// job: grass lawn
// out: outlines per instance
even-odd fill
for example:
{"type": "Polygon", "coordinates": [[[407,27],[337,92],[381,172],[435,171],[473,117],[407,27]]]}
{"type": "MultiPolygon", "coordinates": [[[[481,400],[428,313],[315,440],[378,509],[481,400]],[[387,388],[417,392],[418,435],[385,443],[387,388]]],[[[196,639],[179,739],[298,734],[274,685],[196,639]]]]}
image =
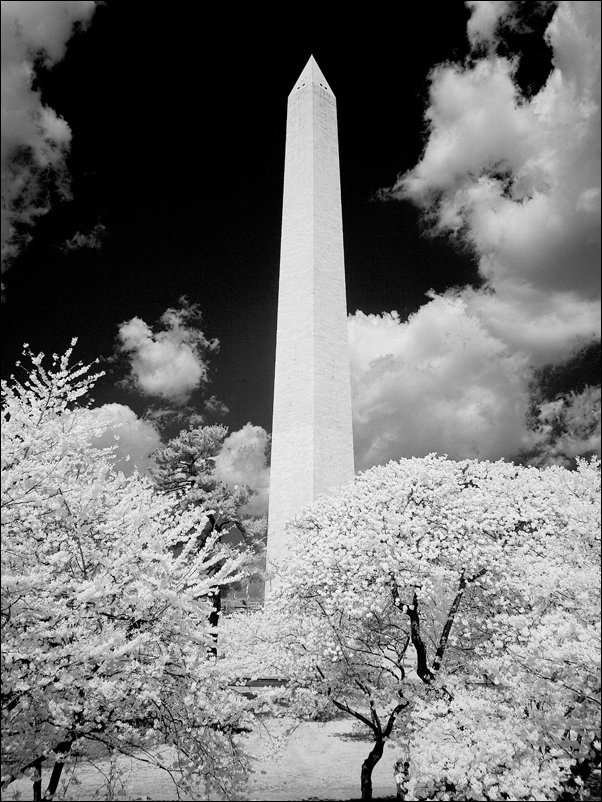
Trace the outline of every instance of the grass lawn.
{"type": "MultiPolygon", "coordinates": [[[[266,719],[265,726],[246,736],[248,749],[256,758],[255,770],[250,783],[247,799],[268,802],[279,800],[339,800],[360,799],[360,767],[370,748],[370,743],[351,736],[352,726],[350,721],[342,720],[325,723],[304,723],[297,728],[283,750],[274,754],[275,738],[292,722],[284,720],[266,719]]],[[[120,766],[124,771],[125,789],[116,789],[115,799],[142,800],[175,800],[179,798],[171,779],[165,772],[129,758],[120,758],[120,766]]],[[[109,763],[101,754],[94,759],[94,767],[88,764],[77,770],[78,784],[70,783],[66,797],[75,800],[106,800],[106,779],[109,763]]],[[[393,776],[394,748],[386,748],[383,757],[373,772],[374,798],[395,797],[393,776]]],[[[28,780],[12,784],[2,797],[6,799],[32,800],[32,784],[28,780]]]]}

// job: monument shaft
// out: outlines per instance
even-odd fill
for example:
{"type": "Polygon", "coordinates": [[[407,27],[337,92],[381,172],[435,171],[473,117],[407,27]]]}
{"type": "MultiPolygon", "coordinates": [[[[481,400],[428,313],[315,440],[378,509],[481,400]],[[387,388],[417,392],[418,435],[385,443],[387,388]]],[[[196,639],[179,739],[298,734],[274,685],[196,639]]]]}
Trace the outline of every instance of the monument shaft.
{"type": "Polygon", "coordinates": [[[286,559],[287,547],[286,522],[320,494],[352,481],[354,473],[347,319],[336,107],[335,97],[312,56],[289,95],[288,104],[274,398],[268,536],[268,571],[286,559]]]}

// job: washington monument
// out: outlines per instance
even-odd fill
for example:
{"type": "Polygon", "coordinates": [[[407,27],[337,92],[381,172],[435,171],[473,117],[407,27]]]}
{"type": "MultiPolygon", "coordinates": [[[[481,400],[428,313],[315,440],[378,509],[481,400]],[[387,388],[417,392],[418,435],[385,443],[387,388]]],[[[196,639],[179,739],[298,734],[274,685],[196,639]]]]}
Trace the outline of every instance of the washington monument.
{"type": "Polygon", "coordinates": [[[287,549],[286,522],[321,494],[352,481],[354,474],[349,360],[336,105],[335,97],[312,55],[288,97],[286,146],[278,310],[267,555],[268,575],[277,579],[279,565],[286,561],[287,549]]]}

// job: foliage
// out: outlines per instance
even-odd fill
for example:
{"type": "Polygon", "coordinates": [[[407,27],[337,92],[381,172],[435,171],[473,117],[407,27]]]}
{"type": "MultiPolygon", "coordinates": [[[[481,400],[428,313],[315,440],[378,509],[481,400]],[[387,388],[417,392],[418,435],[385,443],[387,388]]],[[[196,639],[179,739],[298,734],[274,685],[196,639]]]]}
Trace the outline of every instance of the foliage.
{"type": "Polygon", "coordinates": [[[231,622],[230,655],[238,655],[241,673],[253,674],[250,646],[254,641],[264,669],[290,678],[288,699],[312,716],[327,704],[356,718],[375,742],[362,770],[362,794],[369,799],[371,769],[381,755],[384,742],[393,737],[400,747],[397,776],[401,796],[410,799],[554,799],[576,770],[586,764],[599,737],[600,482],[599,464],[580,462],[577,470],[526,468],[503,462],[453,461],[431,456],[378,466],[357,477],[353,485],[319,501],[292,523],[293,545],[280,581],[263,614],[245,626],[231,622]]]}
{"type": "Polygon", "coordinates": [[[219,530],[235,523],[246,544],[256,546],[265,533],[265,518],[258,519],[244,514],[244,508],[248,504],[252,491],[244,485],[229,486],[221,478],[215,468],[216,458],[221,451],[228,432],[227,426],[213,425],[183,430],[166,445],[153,454],[154,467],[150,473],[158,488],[163,492],[177,496],[183,509],[195,506],[205,510],[219,530]]]}
{"type": "MultiPolygon", "coordinates": [[[[254,569],[250,572],[255,575],[263,571],[263,557],[267,524],[266,518],[247,514],[246,508],[253,493],[246,485],[230,485],[223,481],[216,468],[216,459],[223,449],[228,433],[228,428],[220,424],[186,429],[153,454],[154,467],[151,471],[151,476],[160,491],[174,496],[182,509],[197,508],[205,511],[207,519],[198,539],[200,545],[214,531],[220,533],[222,540],[255,552],[254,569]]],[[[239,590],[239,584],[228,583],[231,591],[239,590]]],[[[175,553],[179,552],[183,544],[179,542],[175,548],[175,553]]],[[[219,608],[220,598],[216,596],[215,602],[219,608]]]]}
{"type": "Polygon", "coordinates": [[[3,383],[2,436],[2,636],[2,779],[3,787],[25,772],[32,776],[40,798],[42,767],[55,764],[46,796],[52,798],[67,754],[94,740],[114,750],[156,763],[155,746],[169,744],[174,761],[165,767],[180,787],[199,798],[199,794],[234,793],[244,778],[247,763],[235,739],[245,719],[245,704],[228,689],[228,679],[210,652],[214,642],[209,620],[215,588],[238,580],[243,574],[249,553],[223,545],[215,531],[199,546],[196,536],[207,520],[204,510],[196,506],[181,507],[177,498],[158,492],[151,481],[137,474],[127,477],[114,469],[112,450],[92,447],[89,441],[103,432],[78,407],[96,379],[84,365],[69,366],[72,347],[63,357],[54,356],[50,370],[42,366],[43,355],[30,355],[33,365],[25,380],[3,383]],[[177,557],[172,552],[176,542],[185,544],[177,557]]]}
{"type": "MultiPolygon", "coordinates": [[[[227,489],[222,487],[214,469],[215,458],[220,452],[228,432],[224,425],[212,425],[193,428],[183,430],[166,445],[153,454],[154,467],[152,472],[155,482],[164,492],[176,493],[185,499],[185,503],[197,503],[204,508],[209,509],[228,497],[227,489]]],[[[239,498],[234,498],[232,503],[236,504],[239,498]]]]}

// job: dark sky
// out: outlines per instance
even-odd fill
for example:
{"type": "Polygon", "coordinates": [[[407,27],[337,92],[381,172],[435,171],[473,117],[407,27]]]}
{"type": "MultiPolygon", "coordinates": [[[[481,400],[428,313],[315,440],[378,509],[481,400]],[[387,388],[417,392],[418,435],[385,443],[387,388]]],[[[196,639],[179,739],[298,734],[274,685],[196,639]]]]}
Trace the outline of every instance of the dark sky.
{"type": "MultiPolygon", "coordinates": [[[[72,336],[80,337],[76,355],[84,360],[111,355],[118,324],[136,315],[151,324],[183,294],[202,308],[205,335],[220,339],[220,353],[212,359],[210,390],[232,410],[225,421],[233,429],[250,420],[270,430],[287,95],[312,52],[337,96],[349,311],[379,312],[396,308],[403,316],[421,306],[428,288],[441,289],[477,277],[470,257],[422,235],[417,212],[410,204],[376,202],[375,193],[415,163],[420,154],[427,75],[433,64],[466,53],[466,12],[461,2],[405,4],[403,15],[348,13],[338,22],[318,12],[281,10],[268,14],[208,11],[205,5],[190,4],[173,15],[160,5],[109,2],[97,9],[89,29],[71,38],[65,59],[38,77],[43,100],[70,124],[73,138],[69,158],[73,201],[55,203],[50,213],[38,220],[31,242],[6,275],[6,302],[3,309],[3,357],[5,373],[17,359],[23,342],[38,350],[63,352],[72,336]],[[100,221],[109,234],[100,250],[61,251],[59,246],[76,232],[88,230],[100,221]]],[[[98,402],[119,401],[141,411],[147,401],[113,386],[118,374],[105,379],[94,394],[98,402]]]]}
{"type": "MultiPolygon", "coordinates": [[[[337,97],[347,281],[348,310],[372,313],[397,309],[403,319],[426,301],[425,292],[478,281],[475,258],[446,241],[426,236],[419,212],[409,202],[379,202],[375,194],[417,163],[424,145],[428,71],[435,65],[467,56],[466,22],[469,14],[462,2],[411,3],[382,14],[347,10],[337,20],[318,9],[283,7],[268,13],[190,4],[170,10],[156,4],[110,0],[97,8],[89,29],[71,38],[65,58],[49,70],[39,69],[37,85],[45,102],[67,121],[73,133],[68,163],[72,179],[72,201],[54,201],[51,211],[36,222],[32,240],[5,275],[6,301],[3,307],[3,373],[10,371],[25,341],[35,350],[64,352],[72,336],[80,337],[75,356],[85,361],[112,355],[118,324],[137,315],[151,325],[184,294],[201,308],[205,336],[220,339],[220,353],[212,357],[209,389],[231,409],[225,421],[233,431],[249,420],[270,430],[287,95],[312,52],[337,97]],[[108,232],[102,248],[64,252],[60,246],[78,231],[88,231],[100,222],[108,232]]],[[[141,414],[149,400],[115,385],[125,368],[112,364],[95,392],[96,403],[120,402],[141,414]]],[[[525,87],[541,85],[551,67],[549,53],[540,36],[532,36],[518,77],[525,87]]]]}

